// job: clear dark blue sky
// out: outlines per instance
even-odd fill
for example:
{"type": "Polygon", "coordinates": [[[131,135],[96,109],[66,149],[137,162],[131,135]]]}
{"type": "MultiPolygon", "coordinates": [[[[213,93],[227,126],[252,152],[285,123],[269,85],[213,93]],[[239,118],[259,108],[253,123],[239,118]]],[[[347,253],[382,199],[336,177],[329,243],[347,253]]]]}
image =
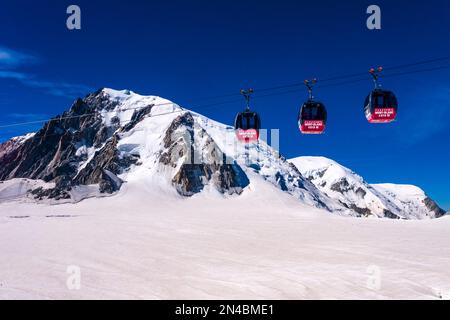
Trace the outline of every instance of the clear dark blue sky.
{"type": "MultiPolygon", "coordinates": [[[[194,0],[148,1],[10,1],[0,3],[0,125],[50,117],[68,108],[74,99],[100,87],[127,88],[142,94],[160,95],[229,125],[243,103],[228,104],[210,109],[200,109],[190,100],[236,92],[242,87],[262,88],[298,82],[309,77],[328,78],[332,76],[362,72],[375,65],[391,66],[450,55],[450,2],[446,0],[408,1],[399,0],[379,1],[300,1],[249,1],[194,0]],[[66,27],[66,7],[71,4],[80,5],[82,12],[82,31],[69,31],[66,27]],[[366,27],[366,8],[371,4],[378,4],[382,10],[382,31],[369,31],[366,27]]],[[[253,104],[261,114],[264,128],[280,128],[281,152],[288,157],[304,155],[321,155],[332,158],[351,168],[373,183],[386,182],[414,184],[423,188],[445,208],[450,210],[450,123],[450,69],[440,71],[388,78],[382,84],[396,91],[400,105],[398,122],[387,125],[368,125],[362,111],[363,100],[372,87],[371,81],[318,89],[315,95],[328,106],[329,124],[324,136],[301,136],[296,123],[298,109],[307,94],[303,88],[294,93],[257,99],[253,104]]],[[[35,130],[36,125],[0,129],[0,140],[35,130]]]]}

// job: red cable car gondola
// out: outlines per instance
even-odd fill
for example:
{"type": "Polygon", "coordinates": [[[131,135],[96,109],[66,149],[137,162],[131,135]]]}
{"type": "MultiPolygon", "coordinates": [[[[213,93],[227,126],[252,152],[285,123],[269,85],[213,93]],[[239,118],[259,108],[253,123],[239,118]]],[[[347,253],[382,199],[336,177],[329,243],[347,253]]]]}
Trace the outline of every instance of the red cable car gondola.
{"type": "Polygon", "coordinates": [[[389,123],[395,120],[397,115],[398,105],[397,99],[393,92],[386,90],[381,89],[378,81],[379,73],[383,70],[381,66],[376,70],[372,68],[369,72],[374,77],[375,89],[366,97],[364,105],[365,115],[367,119],[370,123],[389,123]]]}
{"type": "Polygon", "coordinates": [[[245,97],[247,103],[246,110],[242,112],[238,113],[235,119],[235,129],[238,140],[244,143],[250,143],[258,141],[259,139],[261,124],[261,120],[257,112],[251,111],[249,106],[250,100],[250,96],[253,92],[253,88],[248,90],[241,90],[241,94],[245,97]]]}
{"type": "Polygon", "coordinates": [[[314,101],[312,91],[313,85],[317,82],[316,78],[311,81],[305,80],[305,85],[307,86],[309,94],[309,99],[302,106],[299,112],[298,119],[298,125],[300,130],[302,134],[322,134],[325,130],[327,118],[327,112],[324,104],[320,102],[314,101]]]}

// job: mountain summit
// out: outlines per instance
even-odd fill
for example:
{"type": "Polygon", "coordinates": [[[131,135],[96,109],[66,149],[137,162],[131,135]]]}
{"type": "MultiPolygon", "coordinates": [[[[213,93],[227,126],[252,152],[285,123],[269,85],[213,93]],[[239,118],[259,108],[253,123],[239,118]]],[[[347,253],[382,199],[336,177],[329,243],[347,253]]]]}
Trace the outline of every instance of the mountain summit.
{"type": "Polygon", "coordinates": [[[214,121],[194,112],[187,110],[168,100],[155,96],[142,96],[128,90],[118,91],[110,89],[102,89],[74,102],[69,110],[46,123],[38,132],[9,140],[0,146],[0,201],[23,199],[28,201],[77,202],[89,197],[99,197],[120,193],[124,184],[140,184],[149,192],[177,198],[187,198],[198,195],[228,197],[241,197],[250,192],[258,192],[258,183],[270,184],[274,190],[273,196],[285,192],[305,204],[343,215],[414,219],[439,217],[444,213],[432,200],[413,188],[405,188],[399,193],[397,188],[387,185],[371,186],[349,170],[331,162],[314,168],[308,158],[299,158],[289,162],[263,141],[245,147],[237,141],[233,128],[214,121]]]}

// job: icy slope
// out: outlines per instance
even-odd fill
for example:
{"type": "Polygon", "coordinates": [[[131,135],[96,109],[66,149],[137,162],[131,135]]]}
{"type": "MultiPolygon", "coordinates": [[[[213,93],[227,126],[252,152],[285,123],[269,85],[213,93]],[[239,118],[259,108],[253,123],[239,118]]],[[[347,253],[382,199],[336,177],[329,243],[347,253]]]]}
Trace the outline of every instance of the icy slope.
{"type": "Polygon", "coordinates": [[[370,185],[360,176],[349,169],[344,167],[333,160],[322,157],[301,157],[290,160],[301,172],[308,179],[319,189],[331,198],[337,200],[345,206],[357,212],[362,216],[371,216],[395,218],[416,219],[433,218],[442,216],[445,213],[429,198],[425,194],[422,190],[414,186],[388,185],[370,185]]]}

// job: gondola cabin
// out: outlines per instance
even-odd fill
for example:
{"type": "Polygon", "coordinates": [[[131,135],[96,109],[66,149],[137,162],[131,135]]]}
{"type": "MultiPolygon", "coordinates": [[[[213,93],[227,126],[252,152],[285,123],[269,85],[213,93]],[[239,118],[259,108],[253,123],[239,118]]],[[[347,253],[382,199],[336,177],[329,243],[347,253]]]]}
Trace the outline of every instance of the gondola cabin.
{"type": "Polygon", "coordinates": [[[302,134],[322,134],[325,130],[327,118],[327,112],[324,104],[315,101],[309,100],[303,104],[299,112],[298,121],[299,128],[302,134]]]}
{"type": "Polygon", "coordinates": [[[375,86],[375,89],[369,94],[365,100],[364,107],[365,115],[367,119],[370,123],[387,123],[391,122],[395,120],[397,115],[398,105],[397,99],[393,92],[386,90],[381,89],[381,85],[379,83],[379,77],[383,69],[381,66],[376,69],[372,67],[369,71],[373,78],[375,86]]]}
{"type": "Polygon", "coordinates": [[[237,114],[235,121],[235,125],[236,135],[239,141],[246,143],[250,143],[255,142],[259,140],[261,124],[261,121],[258,113],[251,111],[244,111],[237,114]]]}
{"type": "Polygon", "coordinates": [[[397,115],[398,105],[397,99],[394,94],[390,91],[383,90],[379,89],[375,89],[368,95],[365,101],[365,113],[367,120],[371,123],[387,123],[391,122],[395,120],[397,115]]]}

